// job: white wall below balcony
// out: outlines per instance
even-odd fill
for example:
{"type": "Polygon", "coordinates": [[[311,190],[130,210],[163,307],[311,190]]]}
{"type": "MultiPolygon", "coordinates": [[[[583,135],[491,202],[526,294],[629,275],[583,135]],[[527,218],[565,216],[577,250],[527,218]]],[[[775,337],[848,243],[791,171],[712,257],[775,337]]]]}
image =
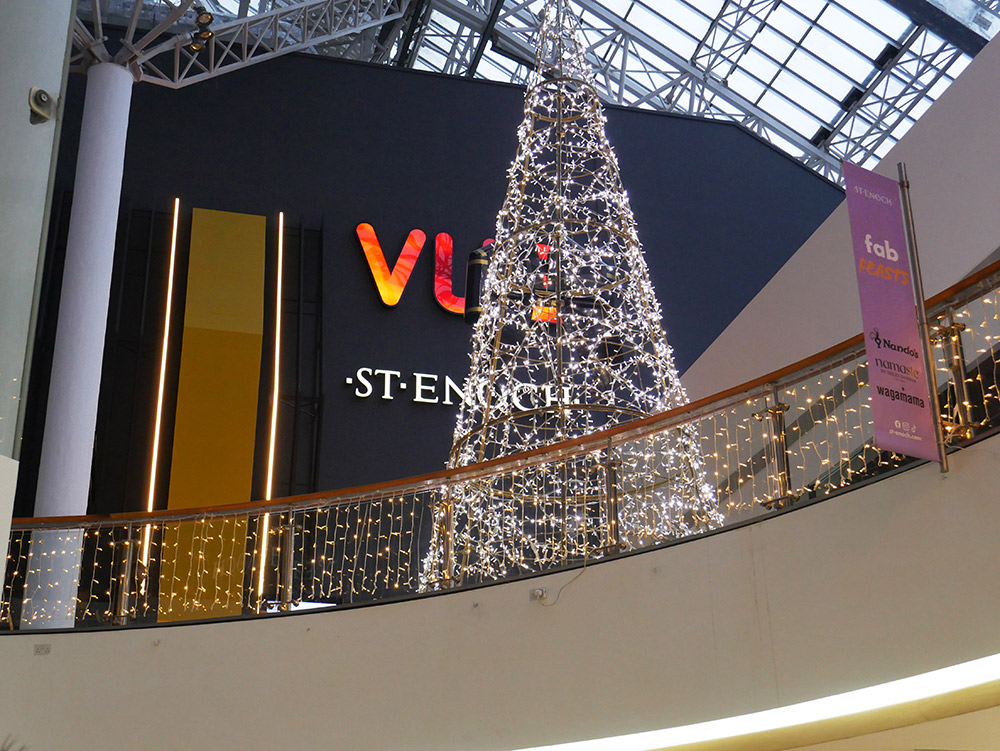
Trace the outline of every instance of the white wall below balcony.
{"type": "MultiPolygon", "coordinates": [[[[962,279],[1000,247],[1000,211],[996,211],[996,198],[1000,191],[1000,152],[995,143],[995,127],[1000,117],[1000,38],[989,43],[965,70],[882,161],[876,172],[895,178],[898,161],[907,164],[925,291],[929,297],[962,279]]],[[[862,331],[846,205],[841,204],[684,374],[682,379],[692,399],[697,399],[750,380],[825,349],[862,331]]]]}
{"type": "Polygon", "coordinates": [[[995,481],[1000,464],[1000,437],[954,455],[950,475],[927,465],[824,502],[702,540],[590,567],[578,579],[575,572],[417,600],[331,613],[313,613],[259,621],[149,628],[118,632],[2,635],[0,649],[6,687],[0,707],[0,736],[9,733],[28,748],[52,751],[125,745],[152,749],[366,749],[501,750],[674,726],[775,707],[882,682],[1000,652],[1000,555],[1000,514],[995,481]],[[545,586],[551,599],[566,586],[551,608],[530,600],[531,589],[545,586]],[[50,655],[33,656],[35,644],[51,644],[50,655]]]}

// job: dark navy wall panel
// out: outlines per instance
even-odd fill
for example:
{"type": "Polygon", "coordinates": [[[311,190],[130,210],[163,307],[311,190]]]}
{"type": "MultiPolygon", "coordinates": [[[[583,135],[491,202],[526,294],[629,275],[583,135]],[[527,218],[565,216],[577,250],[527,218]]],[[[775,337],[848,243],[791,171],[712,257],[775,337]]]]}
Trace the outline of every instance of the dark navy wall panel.
{"type": "MultiPolygon", "coordinates": [[[[174,91],[139,83],[134,91],[122,195],[137,207],[168,210],[175,195],[188,206],[268,215],[284,210],[292,223],[324,231],[323,348],[324,402],[319,489],[343,487],[436,470],[444,466],[457,407],[413,402],[415,371],[461,381],[467,372],[470,329],[435,303],[433,295],[434,236],[445,231],[454,237],[459,280],[467,253],[493,234],[495,217],[506,191],[506,170],[514,155],[523,95],[521,88],[293,55],[174,91]],[[420,228],[428,240],[399,305],[389,309],[381,303],[354,231],[361,221],[374,225],[391,268],[410,229],[420,228]],[[391,400],[381,399],[382,381],[369,399],[355,397],[357,370],[364,367],[400,371],[391,400]]],[[[842,192],[736,126],[613,108],[608,110],[608,135],[617,153],[679,368],[688,367],[843,198],[842,192]]],[[[58,183],[71,187],[81,78],[69,102],[58,183]]]]}

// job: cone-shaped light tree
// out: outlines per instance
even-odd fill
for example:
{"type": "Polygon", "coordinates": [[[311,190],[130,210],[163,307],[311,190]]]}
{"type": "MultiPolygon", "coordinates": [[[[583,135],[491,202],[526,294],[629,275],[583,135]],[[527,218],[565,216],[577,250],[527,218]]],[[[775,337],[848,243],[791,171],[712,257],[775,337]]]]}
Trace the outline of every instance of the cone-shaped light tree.
{"type": "MultiPolygon", "coordinates": [[[[482,290],[483,313],[474,327],[471,365],[448,466],[462,467],[584,435],[676,407],[688,401],[678,378],[616,158],[605,135],[605,118],[583,53],[576,19],[565,0],[547,0],[542,16],[535,70],[529,83],[506,199],[497,219],[496,240],[482,290]]],[[[531,467],[453,487],[436,508],[434,529],[423,571],[424,585],[491,579],[650,543],[712,527],[717,523],[715,492],[706,483],[695,430],[676,428],[629,448],[531,467]]]]}

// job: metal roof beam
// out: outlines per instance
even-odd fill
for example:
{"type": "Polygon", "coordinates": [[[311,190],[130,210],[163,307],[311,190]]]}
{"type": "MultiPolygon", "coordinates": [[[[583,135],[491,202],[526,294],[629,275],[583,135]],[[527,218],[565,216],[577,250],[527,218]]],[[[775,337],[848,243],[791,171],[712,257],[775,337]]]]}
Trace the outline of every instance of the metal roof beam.
{"type": "Polygon", "coordinates": [[[418,28],[426,22],[428,0],[415,0],[415,2],[411,5],[402,40],[399,46],[394,64],[398,66],[407,66],[412,65],[412,46],[414,37],[418,28]]]}
{"type": "Polygon", "coordinates": [[[493,0],[492,9],[483,27],[480,31],[480,38],[472,58],[465,73],[465,77],[473,77],[484,53],[487,45],[499,18],[505,0],[493,0]]]}
{"type": "Polygon", "coordinates": [[[319,46],[393,23],[402,18],[411,0],[309,0],[296,4],[290,4],[262,14],[213,25],[214,36],[207,41],[205,50],[199,53],[189,50],[190,35],[180,34],[140,54],[131,64],[140,70],[139,80],[175,88],[181,87],[293,52],[312,50],[319,46]]]}
{"type": "Polygon", "coordinates": [[[595,0],[575,0],[575,3],[608,25],[618,27],[634,41],[670,63],[681,73],[698,82],[710,94],[727,102],[801,150],[805,156],[827,163],[839,171],[839,160],[813,145],[807,138],[778,120],[750,101],[732,90],[721,81],[710,75],[628,22],[624,22],[595,0]]]}
{"type": "Polygon", "coordinates": [[[974,57],[1000,29],[1000,16],[985,3],[978,0],[887,0],[888,3],[920,25],[925,26],[946,41],[956,46],[963,52],[974,57]]]}
{"type": "MultiPolygon", "coordinates": [[[[725,83],[707,74],[689,60],[682,57],[652,37],[613,13],[595,0],[574,0],[574,4],[584,9],[629,42],[645,49],[664,60],[676,69],[679,88],[691,90],[693,96],[719,98],[741,113],[739,117],[719,111],[715,118],[743,124],[757,134],[777,136],[791,144],[813,165],[823,165],[822,174],[839,174],[839,159],[813,144],[807,138],[729,88],[725,83]]],[[[615,77],[617,94],[608,87],[602,92],[604,100],[628,106],[622,95],[626,91],[633,97],[652,103],[656,102],[657,92],[652,87],[644,86],[633,78],[619,80],[615,77]]],[[[456,20],[472,28],[481,27],[485,19],[471,12],[462,0],[435,0],[435,8],[456,20]]],[[[523,40],[499,27],[496,33],[503,48],[522,54],[532,60],[534,52],[528,40],[523,40]]],[[[588,56],[598,69],[602,61],[589,52],[588,56]]],[[[710,104],[701,110],[712,109],[710,104]]],[[[701,111],[693,114],[707,114],[701,111]]]]}

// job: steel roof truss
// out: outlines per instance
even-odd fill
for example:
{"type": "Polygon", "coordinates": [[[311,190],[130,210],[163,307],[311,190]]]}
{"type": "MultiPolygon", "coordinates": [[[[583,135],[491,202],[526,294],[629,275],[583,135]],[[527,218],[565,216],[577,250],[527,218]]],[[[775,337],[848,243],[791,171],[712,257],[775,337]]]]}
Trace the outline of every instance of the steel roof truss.
{"type": "Polygon", "coordinates": [[[144,52],[137,61],[142,71],[142,80],[174,88],[179,88],[209,77],[240,68],[290,52],[315,50],[318,46],[401,21],[408,0],[312,0],[245,18],[241,18],[213,27],[214,35],[201,53],[191,51],[187,35],[178,35],[144,52]],[[171,65],[165,73],[164,63],[171,65]]]}

